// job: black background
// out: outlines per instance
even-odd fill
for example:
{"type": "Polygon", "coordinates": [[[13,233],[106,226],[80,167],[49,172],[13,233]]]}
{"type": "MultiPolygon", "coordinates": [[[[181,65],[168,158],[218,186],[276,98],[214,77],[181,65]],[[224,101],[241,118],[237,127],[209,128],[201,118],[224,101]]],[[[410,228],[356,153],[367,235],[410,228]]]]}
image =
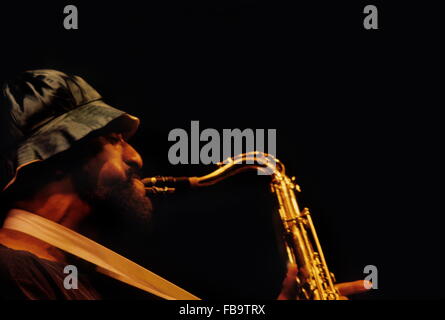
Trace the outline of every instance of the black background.
{"type": "MultiPolygon", "coordinates": [[[[363,29],[363,2],[339,3],[314,1],[310,4],[237,0],[148,3],[126,2],[88,4],[79,2],[0,5],[0,24],[2,32],[0,77],[4,80],[26,69],[52,68],[82,76],[100,92],[108,103],[141,118],[141,128],[131,141],[145,160],[145,175],[198,175],[210,172],[212,168],[195,165],[171,166],[168,161],[168,132],[176,127],[190,130],[190,120],[200,120],[200,128],[272,128],[277,129],[277,156],[302,185],[301,204],[310,207],[330,266],[340,282],[364,278],[363,268],[374,264],[379,270],[378,289],[355,299],[443,298],[441,272],[442,239],[436,211],[430,205],[439,192],[423,179],[438,176],[431,166],[435,158],[429,151],[439,147],[434,141],[440,134],[433,112],[440,107],[432,98],[440,86],[439,66],[434,60],[439,54],[439,21],[433,17],[435,9],[427,5],[386,5],[373,1],[379,10],[379,31],[363,29]],[[63,25],[63,6],[75,3],[79,11],[79,30],[64,30],[63,25]]],[[[266,180],[247,174],[207,190],[176,195],[159,203],[154,232],[134,243],[129,240],[122,252],[202,298],[275,298],[279,291],[285,268],[276,251],[266,180]]]]}

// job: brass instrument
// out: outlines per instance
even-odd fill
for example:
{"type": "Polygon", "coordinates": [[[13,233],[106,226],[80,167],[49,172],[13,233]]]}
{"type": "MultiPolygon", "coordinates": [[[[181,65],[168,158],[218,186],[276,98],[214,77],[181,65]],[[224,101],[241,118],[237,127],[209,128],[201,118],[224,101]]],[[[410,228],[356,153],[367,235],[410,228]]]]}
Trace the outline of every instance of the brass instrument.
{"type": "Polygon", "coordinates": [[[147,194],[155,194],[172,193],[181,188],[194,188],[211,186],[231,176],[244,171],[255,169],[261,174],[271,175],[271,191],[276,195],[279,213],[284,231],[284,241],[288,262],[298,265],[297,284],[297,299],[306,300],[339,300],[339,294],[334,285],[334,276],[328,269],[319,240],[317,236],[310,212],[307,208],[300,210],[296,198],[296,192],[300,192],[300,188],[295,182],[295,177],[289,178],[285,173],[285,167],[280,161],[271,155],[255,151],[233,157],[217,164],[219,168],[209,174],[199,177],[158,177],[146,178],[142,180],[146,187],[147,194]]]}

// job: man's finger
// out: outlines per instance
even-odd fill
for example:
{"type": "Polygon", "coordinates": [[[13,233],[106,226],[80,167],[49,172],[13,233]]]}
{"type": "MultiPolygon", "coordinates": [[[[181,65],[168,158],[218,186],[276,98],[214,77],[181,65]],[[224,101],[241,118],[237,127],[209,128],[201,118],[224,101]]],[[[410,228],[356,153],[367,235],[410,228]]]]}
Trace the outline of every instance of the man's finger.
{"type": "Polygon", "coordinates": [[[298,272],[298,268],[296,264],[292,264],[290,262],[287,266],[287,277],[296,277],[296,276],[298,272]]]}
{"type": "Polygon", "coordinates": [[[359,281],[348,282],[336,284],[336,286],[341,296],[347,296],[364,292],[368,291],[372,286],[370,282],[365,280],[357,280],[359,281]]]}
{"type": "Polygon", "coordinates": [[[297,266],[294,264],[288,264],[287,269],[287,273],[286,277],[283,282],[282,286],[282,290],[278,298],[280,300],[292,300],[296,298],[297,290],[297,285],[296,278],[298,271],[297,266]]]}

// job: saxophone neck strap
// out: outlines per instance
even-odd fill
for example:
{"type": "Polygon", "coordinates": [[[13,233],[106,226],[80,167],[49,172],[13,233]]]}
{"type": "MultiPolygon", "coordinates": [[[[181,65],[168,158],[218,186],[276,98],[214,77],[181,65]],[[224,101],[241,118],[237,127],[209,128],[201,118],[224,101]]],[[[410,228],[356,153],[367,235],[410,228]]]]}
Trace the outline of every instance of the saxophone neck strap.
{"type": "Polygon", "coordinates": [[[68,228],[40,216],[21,209],[11,209],[8,213],[7,217],[4,222],[3,228],[18,231],[34,237],[62,250],[91,263],[96,266],[97,271],[118,280],[167,300],[199,300],[199,298],[128,259],[84,236],[68,228]]]}

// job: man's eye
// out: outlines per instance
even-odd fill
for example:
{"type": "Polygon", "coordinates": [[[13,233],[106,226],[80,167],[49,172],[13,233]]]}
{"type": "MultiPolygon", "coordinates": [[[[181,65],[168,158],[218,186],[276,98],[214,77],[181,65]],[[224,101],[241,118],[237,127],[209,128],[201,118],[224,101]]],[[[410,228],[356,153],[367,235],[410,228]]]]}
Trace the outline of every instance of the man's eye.
{"type": "Polygon", "coordinates": [[[115,144],[120,142],[122,140],[118,137],[114,136],[108,136],[107,139],[110,143],[115,144]]]}

